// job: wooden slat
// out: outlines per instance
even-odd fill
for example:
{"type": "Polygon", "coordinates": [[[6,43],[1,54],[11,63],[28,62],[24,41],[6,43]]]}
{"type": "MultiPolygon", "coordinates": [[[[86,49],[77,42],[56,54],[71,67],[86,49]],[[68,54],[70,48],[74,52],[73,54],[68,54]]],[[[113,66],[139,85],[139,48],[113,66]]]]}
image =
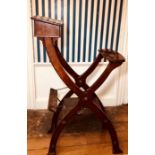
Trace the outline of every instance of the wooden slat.
{"type": "Polygon", "coordinates": [[[48,110],[55,112],[57,107],[57,90],[51,88],[50,90],[49,99],[48,106],[48,110]]]}

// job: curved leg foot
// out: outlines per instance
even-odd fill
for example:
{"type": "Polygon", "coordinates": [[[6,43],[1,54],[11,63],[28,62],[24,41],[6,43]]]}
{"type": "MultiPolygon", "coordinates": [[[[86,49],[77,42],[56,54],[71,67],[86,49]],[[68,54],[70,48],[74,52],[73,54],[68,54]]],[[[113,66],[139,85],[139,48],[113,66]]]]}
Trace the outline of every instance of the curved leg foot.
{"type": "Polygon", "coordinates": [[[46,155],[56,155],[56,152],[52,152],[54,153],[49,153],[46,155]]]}
{"type": "Polygon", "coordinates": [[[81,111],[82,106],[79,104],[75,106],[67,115],[66,117],[65,115],[65,117],[56,128],[53,133],[50,144],[49,151],[48,155],[56,155],[56,144],[59,136],[61,132],[64,128],[65,126],[71,118],[75,115],[76,115],[76,114],[80,109],[81,111]]]}
{"type": "Polygon", "coordinates": [[[118,149],[113,150],[113,154],[122,154],[123,152],[120,148],[116,148],[118,149]]]}
{"type": "Polygon", "coordinates": [[[124,152],[120,149],[118,138],[115,130],[110,120],[109,121],[106,115],[104,115],[105,119],[107,122],[107,128],[110,134],[113,148],[113,153],[115,154],[119,154],[124,152]]]}
{"type": "Polygon", "coordinates": [[[88,103],[87,106],[91,110],[103,121],[104,125],[108,130],[111,137],[112,146],[113,148],[113,153],[115,154],[119,154],[124,152],[120,149],[117,135],[115,130],[111,122],[107,117],[105,112],[102,111],[98,108],[91,102],[92,103],[88,103]]]}

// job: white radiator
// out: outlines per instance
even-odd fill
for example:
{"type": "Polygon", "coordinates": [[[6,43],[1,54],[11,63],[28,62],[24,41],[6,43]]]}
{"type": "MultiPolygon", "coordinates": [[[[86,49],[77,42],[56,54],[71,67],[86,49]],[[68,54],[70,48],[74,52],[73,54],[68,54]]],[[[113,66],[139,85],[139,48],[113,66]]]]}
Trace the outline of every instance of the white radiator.
{"type": "MultiPolygon", "coordinates": [[[[54,19],[59,19],[64,21],[64,31],[63,40],[59,39],[59,48],[65,59],[69,62],[91,62],[95,59],[97,54],[97,50],[102,48],[106,48],[120,51],[119,44],[120,40],[120,32],[122,20],[122,16],[124,12],[123,9],[123,5],[125,0],[31,0],[32,10],[32,16],[35,15],[50,17],[54,19]]],[[[35,63],[49,63],[49,60],[46,51],[43,47],[41,42],[34,38],[34,59],[35,63]]]]}
{"type": "MultiPolygon", "coordinates": [[[[58,76],[53,68],[49,62],[47,54],[40,41],[37,41],[37,38],[33,36],[33,22],[31,22],[30,17],[31,16],[37,15],[49,17],[56,19],[60,19],[64,21],[64,35],[62,40],[59,39],[59,48],[65,59],[68,61],[72,68],[76,70],[79,74],[86,70],[95,58],[97,54],[97,50],[101,48],[107,48],[117,50],[121,53],[126,57],[127,55],[127,0],[31,0],[31,6],[29,18],[30,31],[29,34],[33,42],[29,50],[29,58],[28,62],[29,70],[29,76],[28,85],[29,87],[28,108],[36,109],[41,108],[47,108],[48,99],[50,87],[57,89],[65,86],[58,76]]],[[[122,67],[112,73],[105,84],[96,92],[99,97],[105,106],[118,105],[123,103],[127,103],[127,62],[125,62],[122,67]]],[[[99,76],[106,66],[106,63],[101,63],[98,68],[93,75],[88,78],[88,85],[94,82],[98,76],[99,76]]],[[[58,95],[61,99],[68,90],[58,91],[58,95]]]]}

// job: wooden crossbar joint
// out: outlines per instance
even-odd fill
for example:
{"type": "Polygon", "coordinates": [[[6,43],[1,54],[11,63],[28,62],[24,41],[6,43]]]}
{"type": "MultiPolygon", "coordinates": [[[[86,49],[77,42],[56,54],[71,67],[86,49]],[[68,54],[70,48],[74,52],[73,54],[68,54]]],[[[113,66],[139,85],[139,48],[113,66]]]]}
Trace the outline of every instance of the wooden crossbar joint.
{"type": "Polygon", "coordinates": [[[84,86],[85,82],[86,83],[85,79],[80,76],[76,79],[75,80],[77,85],[80,87],[84,86]]]}

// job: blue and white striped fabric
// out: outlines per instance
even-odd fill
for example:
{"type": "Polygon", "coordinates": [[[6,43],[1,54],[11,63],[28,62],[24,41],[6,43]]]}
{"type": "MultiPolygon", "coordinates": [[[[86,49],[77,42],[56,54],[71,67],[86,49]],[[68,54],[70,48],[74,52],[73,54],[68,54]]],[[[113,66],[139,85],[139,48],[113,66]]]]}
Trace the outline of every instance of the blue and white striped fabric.
{"type": "MultiPolygon", "coordinates": [[[[58,41],[58,45],[61,52],[65,59],[69,62],[92,62],[96,57],[98,49],[105,48],[116,50],[118,50],[119,44],[121,24],[122,15],[123,11],[123,0],[31,0],[32,8],[32,16],[37,15],[43,16],[50,17],[54,19],[60,19],[64,21],[64,32],[63,39],[58,41]]],[[[46,51],[43,47],[41,42],[38,39],[34,38],[34,54],[35,62],[42,63],[48,63],[49,61],[46,51]]]]}

